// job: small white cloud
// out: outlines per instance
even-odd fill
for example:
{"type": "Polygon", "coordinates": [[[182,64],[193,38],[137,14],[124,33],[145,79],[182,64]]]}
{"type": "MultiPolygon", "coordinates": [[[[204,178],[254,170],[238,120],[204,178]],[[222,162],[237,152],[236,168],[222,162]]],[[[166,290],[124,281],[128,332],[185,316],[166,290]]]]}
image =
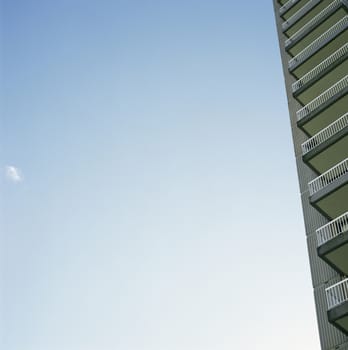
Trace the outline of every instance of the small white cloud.
{"type": "Polygon", "coordinates": [[[15,183],[19,183],[19,182],[23,181],[23,179],[19,169],[13,166],[8,165],[8,166],[5,167],[6,178],[15,183]]]}

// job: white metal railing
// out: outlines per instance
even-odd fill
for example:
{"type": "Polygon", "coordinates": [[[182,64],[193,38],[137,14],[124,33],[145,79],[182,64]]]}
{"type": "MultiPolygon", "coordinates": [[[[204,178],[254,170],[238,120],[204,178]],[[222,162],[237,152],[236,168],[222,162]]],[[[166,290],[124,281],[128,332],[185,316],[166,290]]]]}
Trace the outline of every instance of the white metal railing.
{"type": "Polygon", "coordinates": [[[327,224],[316,230],[317,242],[318,247],[322,246],[322,245],[343,233],[347,231],[348,231],[348,212],[347,212],[327,224]]]}
{"type": "Polygon", "coordinates": [[[347,301],[348,301],[348,279],[344,279],[346,280],[341,281],[330,287],[325,290],[326,291],[326,295],[328,307],[328,311],[339,305],[347,301]]]}
{"type": "Polygon", "coordinates": [[[302,119],[315,110],[321,105],[337,94],[348,86],[348,75],[345,76],[345,77],[340,80],[321,94],[314,99],[302,108],[296,112],[297,119],[298,121],[302,119]]]}
{"type": "Polygon", "coordinates": [[[346,174],[348,174],[348,158],[347,158],[341,162],[324,173],[310,182],[309,182],[308,186],[310,195],[311,196],[327,186],[332,183],[339,178],[346,174]]]}
{"type": "Polygon", "coordinates": [[[336,51],[326,59],[319,64],[310,71],[303,76],[298,80],[292,84],[292,91],[295,92],[299,89],[305,84],[312,80],[313,79],[328,68],[328,67],[332,66],[333,63],[339,60],[346,55],[347,55],[348,51],[348,43],[344,45],[336,51]]]}
{"type": "Polygon", "coordinates": [[[341,117],[322,130],[302,144],[301,146],[302,150],[302,154],[305,155],[316,147],[324,142],[334,135],[336,134],[345,128],[348,127],[348,113],[347,113],[341,117]]]}
{"type": "Polygon", "coordinates": [[[288,10],[294,5],[300,1],[301,0],[288,0],[284,5],[280,7],[279,12],[281,16],[283,14],[288,10]]]}
{"type": "Polygon", "coordinates": [[[300,39],[304,34],[312,29],[322,20],[337,9],[342,5],[342,0],[334,0],[332,3],[325,8],[318,14],[309,21],[302,27],[289,38],[285,41],[285,46],[286,48],[294,42],[300,39]]]}
{"type": "Polygon", "coordinates": [[[301,8],[285,21],[282,24],[282,28],[284,32],[286,30],[295,23],[303,16],[308,12],[317,4],[322,0],[310,0],[301,8]]]}
{"type": "Polygon", "coordinates": [[[325,45],[336,36],[348,27],[348,15],[344,17],[315,40],[294,57],[289,61],[288,66],[290,70],[294,68],[316,52],[318,50],[325,45]]]}

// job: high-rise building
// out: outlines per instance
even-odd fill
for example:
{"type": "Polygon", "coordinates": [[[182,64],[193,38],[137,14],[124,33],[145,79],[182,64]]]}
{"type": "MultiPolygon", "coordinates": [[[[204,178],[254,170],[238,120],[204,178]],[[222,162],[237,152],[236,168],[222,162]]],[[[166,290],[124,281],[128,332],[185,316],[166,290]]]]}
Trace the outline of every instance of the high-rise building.
{"type": "Polygon", "coordinates": [[[286,88],[303,211],[310,264],[321,346],[323,350],[341,349],[348,350],[348,125],[348,0],[273,0],[286,88]]]}

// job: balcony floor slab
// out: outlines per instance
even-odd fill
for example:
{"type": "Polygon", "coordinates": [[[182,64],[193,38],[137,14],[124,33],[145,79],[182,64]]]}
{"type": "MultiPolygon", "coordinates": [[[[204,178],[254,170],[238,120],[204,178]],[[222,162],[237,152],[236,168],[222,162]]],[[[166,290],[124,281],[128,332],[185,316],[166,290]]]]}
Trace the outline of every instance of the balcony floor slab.
{"type": "Polygon", "coordinates": [[[348,231],[341,233],[341,234],[325,243],[317,249],[318,255],[339,273],[342,274],[348,275],[348,231]]]}
{"type": "Polygon", "coordinates": [[[348,336],[348,302],[346,302],[328,311],[328,316],[329,322],[339,329],[348,336]]]}
{"type": "Polygon", "coordinates": [[[312,206],[313,206],[325,216],[331,220],[339,216],[348,211],[348,172],[311,196],[310,197],[310,202],[312,206]]]}
{"type": "Polygon", "coordinates": [[[319,174],[323,173],[348,157],[348,126],[337,133],[307,153],[303,157],[303,161],[315,171],[319,174]]]}

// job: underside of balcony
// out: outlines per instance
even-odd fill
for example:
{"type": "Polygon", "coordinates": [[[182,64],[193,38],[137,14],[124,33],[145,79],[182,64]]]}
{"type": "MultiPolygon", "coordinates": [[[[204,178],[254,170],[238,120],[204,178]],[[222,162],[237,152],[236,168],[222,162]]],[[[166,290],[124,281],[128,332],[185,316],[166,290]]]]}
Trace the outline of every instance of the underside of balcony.
{"type": "Polygon", "coordinates": [[[284,34],[288,37],[290,37],[303,27],[307,23],[311,20],[330,4],[333,0],[312,0],[301,7],[301,9],[286,21],[282,24],[284,34]]]}
{"type": "Polygon", "coordinates": [[[302,144],[303,161],[315,171],[319,174],[321,174],[325,172],[348,157],[348,114],[346,114],[336,121],[302,144]]]}
{"type": "Polygon", "coordinates": [[[347,230],[336,237],[330,240],[318,248],[318,255],[340,274],[348,275],[348,226],[347,230]]]}
{"type": "Polygon", "coordinates": [[[326,289],[326,295],[328,306],[328,316],[329,322],[339,329],[344,333],[348,335],[348,279],[345,279],[334,285],[326,289]]]}
{"type": "Polygon", "coordinates": [[[283,5],[289,1],[287,0],[278,0],[278,3],[281,5],[283,5]]]}
{"type": "Polygon", "coordinates": [[[341,215],[348,210],[348,174],[346,174],[324,188],[315,194],[310,197],[310,203],[319,211],[330,220],[341,215]]]}
{"type": "Polygon", "coordinates": [[[348,302],[345,303],[328,312],[328,316],[329,322],[342,331],[344,334],[348,335],[348,302]]]}
{"type": "MultiPolygon", "coordinates": [[[[287,46],[287,50],[292,56],[296,56],[299,53],[325,32],[346,15],[348,11],[346,5],[342,5],[328,17],[324,19],[321,23],[319,22],[315,28],[310,31],[307,31],[307,34],[298,40],[293,42],[287,46]]],[[[306,29],[304,28],[301,30],[303,31],[306,29]]],[[[315,20],[316,18],[312,19],[315,20]]]]}
{"type": "Polygon", "coordinates": [[[315,77],[306,85],[297,90],[294,94],[294,96],[298,102],[300,102],[303,106],[307,104],[326,90],[335,83],[341,79],[347,74],[348,70],[348,49],[347,53],[342,56],[337,60],[330,65],[324,70],[315,77]]]}
{"type": "Polygon", "coordinates": [[[283,13],[282,12],[281,17],[285,20],[287,20],[302,8],[307,3],[311,1],[312,0],[301,0],[299,1],[295,1],[293,5],[287,10],[283,13]]]}
{"type": "Polygon", "coordinates": [[[335,31],[332,31],[326,40],[322,39],[320,43],[318,39],[318,41],[313,43],[308,49],[303,50],[299,55],[294,57],[289,63],[289,69],[291,74],[297,79],[298,79],[313,69],[324,60],[336,51],[341,47],[348,42],[348,37],[347,26],[343,29],[335,31]],[[304,58],[300,57],[304,55],[304,58]]]}
{"type": "Polygon", "coordinates": [[[321,95],[310,103],[297,112],[298,120],[297,124],[307,135],[311,137],[322,130],[329,125],[334,122],[344,114],[347,112],[348,100],[348,85],[346,87],[346,82],[348,83],[348,77],[343,79],[338,83],[327,91],[326,93],[321,95]],[[337,90],[338,85],[341,87],[337,90]]]}

